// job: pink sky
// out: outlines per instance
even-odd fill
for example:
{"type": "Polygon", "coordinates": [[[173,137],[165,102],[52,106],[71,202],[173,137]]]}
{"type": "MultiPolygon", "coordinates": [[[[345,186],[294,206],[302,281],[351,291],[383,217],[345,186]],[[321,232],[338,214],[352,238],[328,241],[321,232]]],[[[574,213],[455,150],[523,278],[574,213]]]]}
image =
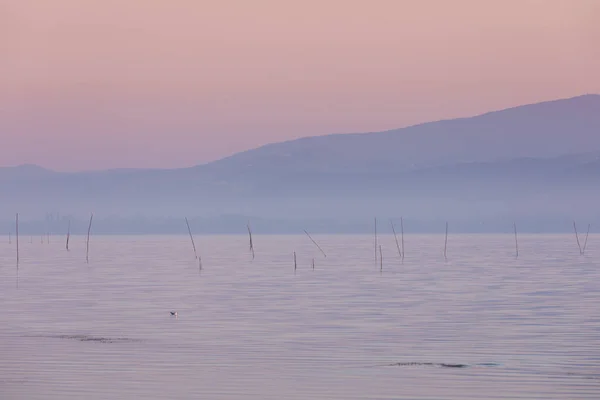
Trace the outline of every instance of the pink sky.
{"type": "Polygon", "coordinates": [[[385,130],[437,119],[470,115],[521,104],[600,92],[600,2],[593,0],[391,0],[229,1],[163,0],[0,0],[0,166],[33,163],[57,170],[76,170],[124,167],[177,167],[194,165],[266,143],[311,135],[385,130]]]}

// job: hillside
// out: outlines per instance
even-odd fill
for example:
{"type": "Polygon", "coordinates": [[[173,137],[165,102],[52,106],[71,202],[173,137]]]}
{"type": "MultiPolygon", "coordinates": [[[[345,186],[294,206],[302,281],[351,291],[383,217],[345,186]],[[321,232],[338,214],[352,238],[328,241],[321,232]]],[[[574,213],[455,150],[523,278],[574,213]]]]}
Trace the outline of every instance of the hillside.
{"type": "Polygon", "coordinates": [[[33,166],[0,168],[0,219],[9,219],[17,210],[25,217],[37,218],[49,211],[81,216],[93,211],[104,216],[148,218],[190,216],[215,217],[225,214],[271,218],[360,218],[377,214],[387,216],[403,214],[422,219],[443,218],[449,215],[463,219],[524,216],[570,218],[576,214],[594,213],[600,194],[600,95],[587,95],[573,98],[517,107],[468,118],[434,122],[385,132],[320,136],[267,145],[207,164],[188,168],[165,170],[117,170],[75,173],[60,173],[33,166]]]}
{"type": "Polygon", "coordinates": [[[527,105],[488,113],[474,117],[433,122],[385,132],[354,134],[340,134],[306,138],[268,145],[231,156],[208,165],[211,170],[232,172],[248,169],[259,171],[277,169],[325,172],[342,171],[406,170],[460,163],[496,161],[517,158],[546,158],[600,150],[600,95],[586,95],[573,98],[527,105]]]}

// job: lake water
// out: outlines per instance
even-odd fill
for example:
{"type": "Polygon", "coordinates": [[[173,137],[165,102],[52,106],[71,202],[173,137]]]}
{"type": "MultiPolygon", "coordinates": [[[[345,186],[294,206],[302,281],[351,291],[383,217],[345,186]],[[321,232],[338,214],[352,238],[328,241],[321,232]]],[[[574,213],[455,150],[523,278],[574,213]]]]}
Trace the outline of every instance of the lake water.
{"type": "Polygon", "coordinates": [[[591,235],[585,255],[580,255],[573,235],[519,235],[520,256],[516,259],[512,235],[449,235],[447,261],[443,257],[444,235],[406,235],[404,264],[400,262],[393,236],[381,236],[383,270],[375,262],[372,236],[313,236],[328,256],[324,257],[306,236],[254,236],[256,258],[252,261],[245,236],[196,236],[196,244],[204,266],[200,272],[188,236],[91,236],[89,264],[85,263],[85,237],[71,237],[71,252],[64,249],[64,237],[52,236],[49,243],[40,244],[40,237],[20,237],[20,268],[16,268],[15,243],[0,242],[0,398],[4,400],[29,399],[361,399],[600,399],[600,235],[591,235]],[[297,252],[297,270],[293,262],[293,251],[297,252]]]}

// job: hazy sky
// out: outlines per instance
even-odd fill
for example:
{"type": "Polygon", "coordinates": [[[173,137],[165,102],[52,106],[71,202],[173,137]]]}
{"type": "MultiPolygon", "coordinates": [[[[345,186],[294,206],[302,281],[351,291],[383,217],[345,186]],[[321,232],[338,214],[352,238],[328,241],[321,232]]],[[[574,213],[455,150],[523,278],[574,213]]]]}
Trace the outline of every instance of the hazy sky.
{"type": "Polygon", "coordinates": [[[600,92],[600,0],[339,0],[270,1],[125,0],[0,0],[0,166],[34,163],[61,171],[121,167],[166,167],[189,166],[269,142],[319,134],[384,130],[442,118],[466,116],[513,105],[600,92]]]}

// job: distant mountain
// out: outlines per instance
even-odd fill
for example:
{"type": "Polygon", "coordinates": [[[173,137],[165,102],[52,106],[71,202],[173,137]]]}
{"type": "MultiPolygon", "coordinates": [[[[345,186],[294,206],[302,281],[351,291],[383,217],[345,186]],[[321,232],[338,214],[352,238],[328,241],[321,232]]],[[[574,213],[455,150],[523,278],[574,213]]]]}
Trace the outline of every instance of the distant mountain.
{"type": "Polygon", "coordinates": [[[474,117],[432,122],[384,132],[355,134],[339,134],[305,138],[263,146],[208,164],[210,169],[222,171],[255,170],[261,172],[265,170],[280,169],[300,171],[337,172],[416,169],[460,163],[487,162],[523,157],[544,158],[600,150],[600,95],[586,95],[577,97],[522,106],[488,113],[474,117]]]}
{"type": "Polygon", "coordinates": [[[401,214],[422,220],[448,217],[470,219],[530,217],[540,222],[547,216],[563,218],[600,213],[595,207],[600,198],[600,95],[586,95],[573,98],[522,106],[472,117],[428,123],[385,132],[320,136],[267,145],[210,163],[188,168],[164,170],[140,170],[132,169],[74,173],[58,173],[34,166],[0,168],[0,217],[14,215],[15,211],[38,217],[50,211],[82,216],[90,212],[118,217],[179,217],[185,215],[211,218],[226,214],[274,218],[337,218],[341,221],[375,214],[392,216],[401,214]]]}
{"type": "Polygon", "coordinates": [[[54,172],[36,165],[25,164],[20,166],[10,167],[0,167],[0,180],[15,180],[37,178],[42,178],[49,177],[54,172]]]}

